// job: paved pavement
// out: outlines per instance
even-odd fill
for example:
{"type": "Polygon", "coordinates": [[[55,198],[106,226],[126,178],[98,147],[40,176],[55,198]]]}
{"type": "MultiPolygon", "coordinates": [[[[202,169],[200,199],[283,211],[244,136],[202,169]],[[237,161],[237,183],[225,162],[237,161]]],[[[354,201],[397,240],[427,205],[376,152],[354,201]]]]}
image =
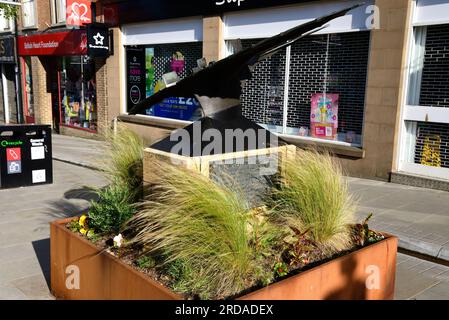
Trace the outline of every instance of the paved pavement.
{"type": "Polygon", "coordinates": [[[53,158],[65,162],[79,165],[90,168],[98,169],[101,167],[105,149],[104,142],[93,140],[87,140],[74,137],[58,135],[59,134],[53,134],[52,138],[53,150],[53,158]]]}
{"type": "Polygon", "coordinates": [[[449,267],[402,254],[398,254],[396,279],[395,298],[397,300],[449,300],[449,267]]]}
{"type": "Polygon", "coordinates": [[[88,207],[88,199],[93,199],[93,194],[83,187],[88,186],[103,186],[106,182],[98,172],[58,161],[54,161],[54,184],[50,185],[4,190],[0,190],[0,299],[54,299],[49,292],[50,275],[49,262],[50,253],[49,230],[49,222],[58,219],[79,214],[88,207]]]}
{"type": "MultiPolygon", "coordinates": [[[[51,185],[0,191],[0,201],[2,205],[0,211],[0,299],[52,299],[49,289],[49,221],[78,214],[87,208],[88,202],[93,196],[84,186],[103,186],[106,182],[99,172],[86,167],[99,167],[96,159],[102,157],[101,142],[58,136],[54,137],[54,157],[64,161],[54,161],[55,184],[51,185]],[[79,162],[82,166],[70,164],[79,162]]],[[[351,191],[360,198],[360,209],[357,215],[361,221],[372,211],[375,215],[370,225],[376,229],[389,232],[399,236],[401,247],[411,249],[447,259],[447,250],[449,242],[449,215],[448,211],[449,193],[397,185],[377,181],[349,178],[351,191]]],[[[396,299],[449,299],[449,267],[405,255],[399,253],[396,288],[396,299]]]]}
{"type": "Polygon", "coordinates": [[[351,191],[359,200],[359,209],[357,213],[358,220],[362,220],[370,213],[375,213],[369,225],[374,229],[390,233],[399,237],[399,244],[401,248],[444,260],[449,261],[449,192],[413,187],[377,181],[352,178],[349,178],[351,191]]]}

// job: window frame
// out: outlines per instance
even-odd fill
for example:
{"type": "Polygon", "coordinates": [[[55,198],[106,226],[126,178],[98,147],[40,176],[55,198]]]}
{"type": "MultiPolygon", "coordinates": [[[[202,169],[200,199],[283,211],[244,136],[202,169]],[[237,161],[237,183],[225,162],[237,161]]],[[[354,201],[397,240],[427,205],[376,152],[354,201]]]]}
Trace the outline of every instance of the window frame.
{"type": "MultiPolygon", "coordinates": [[[[415,163],[413,155],[416,151],[417,123],[422,122],[449,124],[449,108],[443,107],[438,107],[424,106],[419,103],[414,104],[410,101],[413,90],[421,89],[421,80],[418,74],[419,83],[416,82],[416,76],[411,73],[416,70],[417,49],[418,50],[417,44],[420,40],[417,36],[417,30],[422,29],[426,33],[426,27],[435,24],[449,24],[449,22],[423,23],[416,21],[418,13],[416,2],[413,2],[412,13],[413,20],[411,19],[408,30],[408,34],[409,44],[407,50],[407,66],[405,76],[405,82],[403,88],[403,101],[401,113],[399,138],[397,143],[399,144],[399,151],[397,155],[397,171],[411,174],[415,174],[431,178],[445,179],[449,181],[449,169],[441,167],[433,167],[415,163]]],[[[415,100],[417,96],[415,93],[415,100]]]]}
{"type": "Polygon", "coordinates": [[[37,13],[36,0],[22,0],[22,6],[21,13],[22,25],[23,29],[27,29],[36,28],[37,26],[37,13]],[[32,14],[33,24],[25,25],[25,21],[26,21],[25,17],[25,13],[23,9],[24,5],[30,3],[32,4],[32,14]]]}
{"type": "Polygon", "coordinates": [[[53,27],[54,26],[65,25],[66,23],[66,0],[50,0],[51,18],[53,27]],[[61,6],[62,4],[64,14],[62,18],[58,15],[63,12],[61,10],[61,6]]]}

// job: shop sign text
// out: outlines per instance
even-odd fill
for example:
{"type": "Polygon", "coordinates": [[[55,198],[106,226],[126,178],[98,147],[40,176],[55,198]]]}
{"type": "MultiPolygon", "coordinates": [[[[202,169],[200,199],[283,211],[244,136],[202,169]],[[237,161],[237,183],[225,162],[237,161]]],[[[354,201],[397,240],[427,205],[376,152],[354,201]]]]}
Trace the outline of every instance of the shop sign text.
{"type": "Polygon", "coordinates": [[[220,0],[222,1],[217,1],[216,4],[217,6],[221,6],[225,4],[226,3],[236,3],[240,8],[241,3],[245,1],[246,0],[220,0]]]}

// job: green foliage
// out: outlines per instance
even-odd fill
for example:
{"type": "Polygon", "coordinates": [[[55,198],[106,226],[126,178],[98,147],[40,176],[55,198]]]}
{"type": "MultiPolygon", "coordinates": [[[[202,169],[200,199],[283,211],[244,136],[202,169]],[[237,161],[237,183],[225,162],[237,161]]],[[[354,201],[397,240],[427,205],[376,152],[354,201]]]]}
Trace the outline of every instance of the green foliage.
{"type": "Polygon", "coordinates": [[[279,262],[275,264],[274,268],[274,272],[276,277],[283,277],[287,275],[288,273],[288,266],[283,262],[279,262]]]}
{"type": "Polygon", "coordinates": [[[373,216],[373,212],[360,224],[356,224],[352,226],[351,230],[352,240],[355,245],[359,246],[363,246],[370,243],[374,243],[382,240],[385,238],[383,235],[369,229],[368,222],[373,216]]]}
{"type": "Polygon", "coordinates": [[[348,224],[352,222],[355,208],[354,202],[349,194],[347,184],[343,177],[341,168],[329,154],[321,154],[316,151],[303,151],[297,150],[296,155],[287,159],[283,162],[280,177],[273,189],[273,199],[272,203],[274,220],[281,226],[288,226],[293,230],[298,230],[300,234],[306,232],[312,241],[322,246],[324,250],[330,253],[347,249],[351,246],[350,232],[348,224]]]}
{"type": "Polygon", "coordinates": [[[81,228],[82,228],[80,224],[79,225],[79,220],[77,219],[70,221],[67,227],[69,227],[67,228],[73,232],[77,233],[80,232],[81,228]]]}
{"type": "Polygon", "coordinates": [[[217,184],[197,173],[153,159],[151,181],[153,185],[150,196],[141,206],[140,210],[128,223],[129,230],[137,231],[130,244],[145,248],[152,254],[165,253],[162,262],[176,280],[177,289],[202,298],[223,298],[237,293],[252,283],[259,280],[253,278],[260,266],[255,258],[256,254],[251,242],[253,236],[249,226],[250,215],[247,202],[237,193],[217,184]]]}
{"type": "Polygon", "coordinates": [[[0,2],[0,15],[7,19],[16,18],[18,14],[19,6],[6,4],[1,4],[0,2]]]}
{"type": "Polygon", "coordinates": [[[120,231],[124,223],[132,217],[135,212],[135,209],[133,205],[128,202],[131,196],[130,190],[122,184],[117,183],[109,186],[103,189],[97,190],[99,200],[91,203],[91,207],[89,211],[89,227],[94,229],[104,234],[117,233],[120,231]]]}
{"type": "Polygon", "coordinates": [[[142,139],[131,130],[122,125],[118,125],[116,132],[110,130],[105,136],[108,145],[107,154],[104,165],[104,170],[112,184],[118,184],[127,188],[129,193],[129,202],[133,203],[141,199],[143,191],[143,161],[144,143],[142,139]]]}
{"type": "Polygon", "coordinates": [[[155,267],[156,265],[156,261],[150,256],[146,255],[137,259],[135,263],[136,263],[137,267],[141,269],[150,269],[155,267]]]}

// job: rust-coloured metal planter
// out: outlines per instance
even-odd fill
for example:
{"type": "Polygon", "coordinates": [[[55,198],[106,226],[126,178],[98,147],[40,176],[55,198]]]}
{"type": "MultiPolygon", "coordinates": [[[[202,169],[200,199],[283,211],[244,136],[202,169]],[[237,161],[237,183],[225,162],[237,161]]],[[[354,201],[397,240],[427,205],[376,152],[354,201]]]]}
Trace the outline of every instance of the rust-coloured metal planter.
{"type": "MultiPolygon", "coordinates": [[[[180,296],[106,252],[100,253],[98,248],[85,239],[67,229],[66,225],[72,219],[65,219],[51,223],[51,289],[56,298],[62,299],[127,300],[180,300],[180,296]],[[79,289],[76,289],[76,281],[72,281],[77,270],[79,270],[79,289]]],[[[364,299],[372,300],[393,299],[394,291],[397,248],[397,238],[387,235],[386,239],[330,261],[271,285],[238,298],[244,300],[281,300],[364,299]]]]}

